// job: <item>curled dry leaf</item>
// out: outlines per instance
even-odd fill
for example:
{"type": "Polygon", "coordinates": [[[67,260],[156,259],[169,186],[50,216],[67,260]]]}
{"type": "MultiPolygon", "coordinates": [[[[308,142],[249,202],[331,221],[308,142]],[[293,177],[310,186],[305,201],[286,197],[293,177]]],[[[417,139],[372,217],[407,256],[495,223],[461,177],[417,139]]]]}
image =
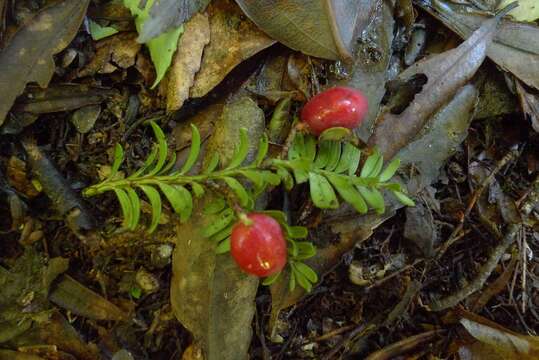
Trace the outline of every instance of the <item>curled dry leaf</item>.
{"type": "Polygon", "coordinates": [[[209,6],[207,11],[210,17],[210,26],[211,38],[210,43],[205,49],[201,67],[195,78],[195,82],[190,91],[192,97],[201,97],[205,95],[223,80],[232,69],[241,62],[273,44],[275,41],[265,35],[250,21],[244,17],[238,6],[231,0],[216,0],[209,6]]]}
{"type": "Polygon", "coordinates": [[[210,41],[210,27],[208,19],[206,15],[197,14],[185,24],[183,36],[179,38],[178,48],[169,71],[167,99],[167,111],[174,111],[180,109],[184,102],[189,96],[189,90],[193,83],[195,75],[200,68],[202,56],[204,48],[210,41]]]}
{"type": "Polygon", "coordinates": [[[416,75],[422,74],[426,76],[427,82],[406,109],[398,115],[387,112],[378,117],[375,132],[369,140],[369,145],[379,147],[385,158],[390,159],[397,153],[399,149],[411,142],[422,129],[432,114],[436,111],[464,85],[475,73],[485,58],[487,49],[495,34],[499,18],[494,18],[486,21],[471,37],[456,48],[420,61],[410,67],[399,75],[399,79],[405,81],[416,75]]]}
{"type": "Polygon", "coordinates": [[[69,44],[76,34],[85,15],[89,0],[64,0],[46,8],[40,12],[15,34],[10,42],[0,53],[0,94],[0,126],[4,123],[7,114],[17,96],[22,93],[27,83],[36,82],[42,87],[46,87],[53,76],[55,67],[53,56],[61,51],[69,44]]]}
{"type": "MultiPolygon", "coordinates": [[[[510,72],[529,86],[539,89],[539,27],[529,24],[517,23],[503,19],[493,42],[487,51],[487,56],[506,71],[510,72]]],[[[469,38],[471,34],[489,17],[480,15],[474,15],[467,13],[457,11],[451,4],[440,0],[435,1],[429,0],[421,0],[417,4],[438,19],[453,31],[463,38],[469,38]]]]}
{"type": "Polygon", "coordinates": [[[539,132],[539,93],[530,91],[523,86],[519,81],[516,81],[516,87],[522,109],[525,114],[530,118],[533,129],[537,132],[539,132]]]}
{"type": "Polygon", "coordinates": [[[358,19],[361,12],[366,13],[375,2],[367,2],[352,0],[236,0],[244,12],[267,34],[291,48],[313,56],[335,60],[341,59],[348,60],[352,58],[353,43],[359,29],[358,24],[358,19]]]}

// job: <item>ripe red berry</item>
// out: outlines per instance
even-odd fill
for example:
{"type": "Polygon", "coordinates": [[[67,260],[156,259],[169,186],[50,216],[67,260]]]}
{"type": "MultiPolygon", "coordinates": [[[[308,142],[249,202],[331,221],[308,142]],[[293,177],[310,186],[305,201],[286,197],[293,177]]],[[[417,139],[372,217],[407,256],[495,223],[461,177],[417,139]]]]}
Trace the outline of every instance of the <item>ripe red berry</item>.
{"type": "Polygon", "coordinates": [[[334,127],[342,127],[350,129],[356,128],[362,121],[366,115],[368,110],[368,100],[361,92],[355,89],[346,87],[333,87],[315,96],[306,103],[301,112],[301,120],[308,125],[310,130],[314,135],[318,135],[327,129],[334,127]]]}
{"type": "Polygon", "coordinates": [[[248,273],[261,277],[265,277],[281,271],[286,264],[287,260],[287,247],[281,227],[277,221],[271,217],[260,213],[252,213],[247,215],[247,219],[238,221],[233,227],[231,237],[231,254],[241,269],[248,273]]]}

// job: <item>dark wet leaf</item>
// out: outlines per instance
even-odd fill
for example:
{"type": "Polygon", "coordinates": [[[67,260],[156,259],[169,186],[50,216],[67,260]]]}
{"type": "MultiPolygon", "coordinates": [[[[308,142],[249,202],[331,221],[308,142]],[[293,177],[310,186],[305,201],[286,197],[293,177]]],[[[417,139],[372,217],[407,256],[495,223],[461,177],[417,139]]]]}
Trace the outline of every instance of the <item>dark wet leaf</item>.
{"type": "Polygon", "coordinates": [[[362,30],[358,28],[358,18],[361,12],[368,12],[371,5],[355,0],[236,0],[242,9],[263,31],[292,49],[301,51],[309,55],[335,60],[340,59],[350,59],[352,55],[353,43],[357,33],[362,30]]]}
{"type": "Polygon", "coordinates": [[[44,9],[17,32],[9,43],[0,53],[0,91],[2,95],[0,99],[0,125],[4,123],[7,114],[17,96],[22,93],[27,83],[36,82],[42,87],[46,87],[53,76],[55,65],[52,56],[63,50],[75,36],[83,20],[89,0],[65,0],[44,9]]]}
{"type": "Polygon", "coordinates": [[[145,22],[142,30],[139,35],[139,42],[144,43],[173,28],[180,26],[198,12],[203,11],[210,1],[211,0],[161,0],[154,3],[150,11],[150,16],[145,22]]]}
{"type": "Polygon", "coordinates": [[[127,319],[127,314],[112,303],[69,276],[65,275],[52,287],[49,298],[52,302],[70,311],[75,314],[91,319],[100,320],[118,321],[127,319]]]}
{"type": "Polygon", "coordinates": [[[413,65],[399,75],[399,79],[406,81],[415,75],[424,74],[427,78],[427,82],[406,109],[402,113],[397,115],[387,112],[378,118],[375,132],[369,140],[369,145],[377,144],[386,159],[392,159],[399,149],[410,143],[422,129],[431,116],[455,94],[475,73],[485,58],[487,49],[495,35],[498,19],[494,18],[488,20],[467,40],[458,47],[443,53],[422,60],[413,65]]]}

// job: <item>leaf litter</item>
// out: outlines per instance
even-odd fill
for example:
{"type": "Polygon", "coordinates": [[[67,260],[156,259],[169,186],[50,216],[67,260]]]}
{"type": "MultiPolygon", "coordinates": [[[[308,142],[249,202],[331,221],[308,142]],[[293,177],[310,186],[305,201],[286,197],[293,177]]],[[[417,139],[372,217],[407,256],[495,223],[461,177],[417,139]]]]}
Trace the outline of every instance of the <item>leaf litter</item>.
{"type": "MultiPolygon", "coordinates": [[[[0,139],[0,254],[0,303],[0,358],[150,358],[219,359],[260,358],[334,358],[339,355],[373,359],[402,356],[535,358],[537,344],[537,210],[539,183],[533,162],[539,145],[537,134],[537,28],[530,2],[522,1],[523,10],[498,20],[493,2],[478,0],[456,4],[440,0],[400,1],[396,13],[389,3],[366,0],[354,2],[317,1],[302,20],[293,11],[279,11],[287,2],[210,1],[88,2],[59,1],[45,8],[30,0],[18,2],[2,15],[0,59],[14,67],[3,67],[5,100],[0,139]],[[252,208],[274,210],[289,235],[299,238],[290,249],[292,261],[315,254],[274,279],[270,290],[239,270],[228,255],[230,225],[234,218],[224,199],[252,208]],[[363,150],[356,165],[343,167],[339,159],[351,157],[350,148],[332,145],[327,152],[311,152],[309,138],[290,143],[299,110],[308,98],[335,84],[360,88],[369,98],[370,111],[354,142],[363,150]],[[120,190],[97,197],[82,198],[102,180],[115,183],[177,171],[188,177],[216,166],[239,166],[244,156],[254,158],[259,140],[267,130],[270,140],[259,144],[274,159],[309,155],[318,172],[309,171],[300,160],[287,177],[281,168],[284,185],[267,187],[255,205],[248,202],[261,183],[273,181],[269,173],[250,172],[243,183],[229,176],[208,185],[224,197],[211,202],[197,182],[174,188],[167,183],[141,184],[139,191],[120,190]],[[351,185],[323,171],[362,168],[358,175],[383,173],[380,150],[386,159],[399,158],[398,185],[419,207],[404,210],[401,202],[411,204],[403,192],[387,191],[383,200],[374,193],[357,190],[373,209],[364,214],[351,185]],[[43,23],[54,10],[54,32],[29,36],[29,29],[43,23]],[[39,74],[20,70],[43,57],[50,66],[39,74]],[[168,32],[167,40],[147,49],[135,40],[148,43],[168,32]],[[20,59],[16,53],[22,48],[36,49],[35,55],[20,59]],[[299,179],[306,182],[290,192],[283,189],[299,179]],[[139,16],[135,20],[122,2],[139,16]],[[310,55],[347,61],[328,61],[310,55]],[[244,144],[234,153],[234,142],[244,144]]],[[[333,132],[326,139],[347,139],[348,133],[333,132]]]]}

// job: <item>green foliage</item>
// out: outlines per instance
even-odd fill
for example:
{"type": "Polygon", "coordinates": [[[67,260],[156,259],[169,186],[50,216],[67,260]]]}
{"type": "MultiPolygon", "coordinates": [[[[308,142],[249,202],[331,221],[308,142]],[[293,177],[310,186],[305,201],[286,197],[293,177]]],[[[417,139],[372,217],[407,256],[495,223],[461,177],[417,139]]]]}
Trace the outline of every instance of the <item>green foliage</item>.
{"type": "Polygon", "coordinates": [[[97,41],[115,34],[119,31],[113,27],[103,26],[92,20],[89,20],[89,28],[90,34],[93,40],[97,41]]]}
{"type": "MultiPolygon", "coordinates": [[[[192,143],[188,157],[180,169],[176,169],[176,154],[169,155],[165,134],[155,122],[150,122],[157,141],[141,168],[125,178],[118,176],[125,155],[122,146],[116,145],[110,174],[105,180],[84,190],[83,195],[90,197],[110,191],[115,193],[123,213],[123,226],[131,231],[137,228],[141,217],[141,195],[150,203],[152,211],[148,231],[152,232],[157,228],[162,213],[163,196],[182,222],[188,221],[193,211],[193,198],[199,198],[211,190],[215,199],[202,210],[207,214],[217,215],[216,219],[202,230],[204,236],[215,242],[218,253],[224,253],[230,250],[230,233],[238,215],[233,209],[252,212],[257,197],[269,187],[282,184],[288,191],[297,184],[308,183],[312,200],[315,206],[324,209],[336,209],[341,200],[351,205],[357,212],[364,214],[370,208],[381,214],[385,209],[382,191],[387,190],[393,193],[399,201],[408,206],[413,206],[413,201],[405,195],[399,184],[387,182],[393,177],[399,166],[399,160],[393,160],[384,168],[383,156],[377,150],[368,156],[363,167],[359,170],[361,151],[351,143],[334,140],[323,140],[318,142],[313,136],[297,134],[288,153],[288,159],[266,159],[269,145],[267,137],[261,138],[254,162],[246,163],[249,145],[246,129],[240,129],[240,141],[229,163],[221,163],[218,154],[213,154],[200,174],[189,174],[199,157],[201,148],[200,132],[192,125],[192,143]]],[[[309,291],[317,280],[316,273],[302,261],[314,256],[316,250],[310,242],[299,240],[307,238],[307,228],[289,225],[284,214],[278,211],[264,211],[279,222],[284,229],[289,245],[290,288],[294,288],[297,284],[309,291]]],[[[334,139],[347,134],[338,131],[333,134],[329,133],[326,138],[334,139]]],[[[276,280],[277,274],[266,279],[264,283],[269,284],[276,280]]]]}
{"type": "MultiPolygon", "coordinates": [[[[157,76],[152,88],[155,88],[164,76],[172,61],[172,58],[177,48],[178,39],[183,32],[183,25],[181,27],[168,31],[148,41],[146,44],[149,50],[151,58],[156,70],[157,76]]],[[[142,10],[139,6],[141,0],[123,0],[124,6],[127,7],[135,18],[135,24],[138,31],[140,34],[145,23],[150,17],[150,10],[155,0],[148,0],[142,10]]]]}

